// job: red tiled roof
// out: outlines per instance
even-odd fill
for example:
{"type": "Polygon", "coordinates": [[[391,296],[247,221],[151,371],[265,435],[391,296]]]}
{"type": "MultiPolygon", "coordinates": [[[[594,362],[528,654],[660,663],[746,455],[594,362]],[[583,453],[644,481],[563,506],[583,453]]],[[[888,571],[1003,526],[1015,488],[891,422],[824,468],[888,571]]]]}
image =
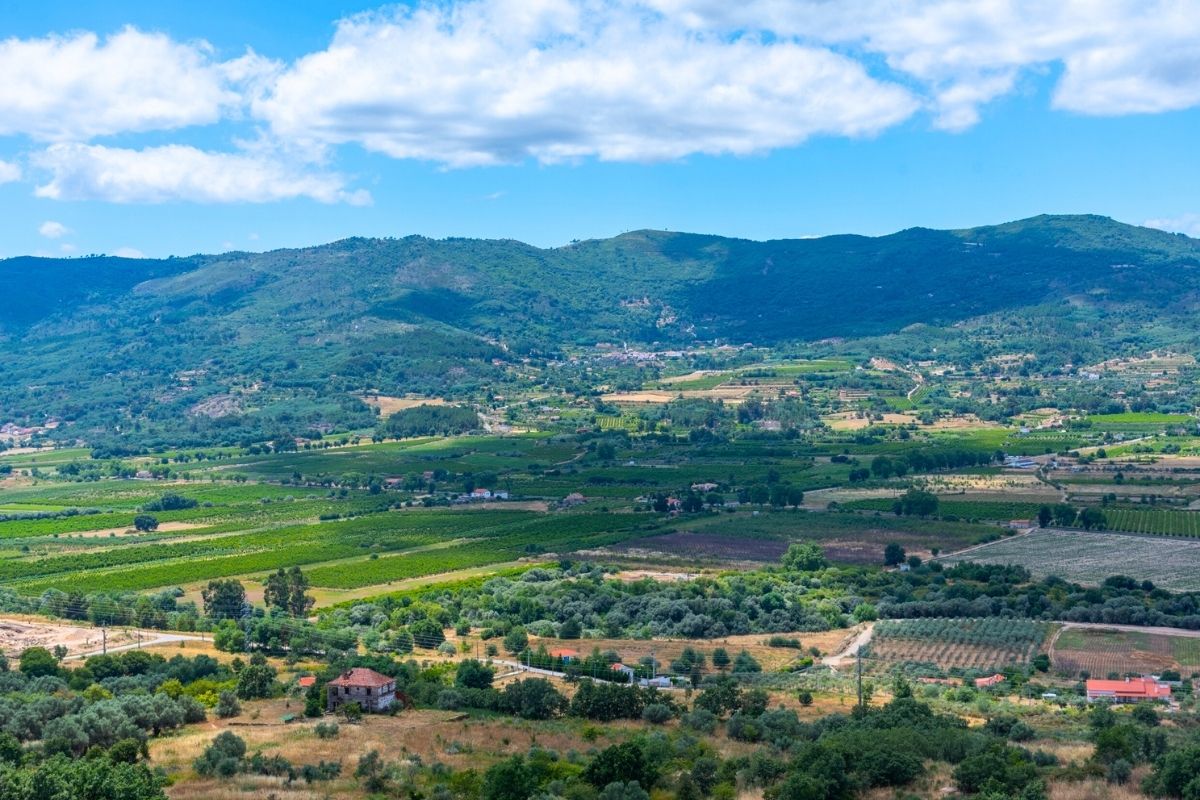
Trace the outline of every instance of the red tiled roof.
{"type": "Polygon", "coordinates": [[[316,682],[316,676],[303,676],[298,679],[298,685],[305,688],[313,686],[316,682]]]}
{"type": "Polygon", "coordinates": [[[393,683],[394,679],[368,668],[353,668],[343,673],[337,678],[328,683],[333,686],[366,687],[382,687],[393,683]]]}
{"type": "Polygon", "coordinates": [[[1142,698],[1165,698],[1170,696],[1171,692],[1170,686],[1158,682],[1150,678],[1140,678],[1132,679],[1128,678],[1124,680],[1107,680],[1089,679],[1086,684],[1088,694],[1110,694],[1117,697],[1142,698]]]}
{"type": "Polygon", "coordinates": [[[974,682],[977,687],[988,687],[996,685],[1005,680],[1004,676],[1000,674],[995,674],[991,676],[977,679],[974,682]]]}
{"type": "Polygon", "coordinates": [[[577,651],[569,649],[556,649],[549,652],[549,656],[556,658],[574,658],[580,656],[577,651]]]}

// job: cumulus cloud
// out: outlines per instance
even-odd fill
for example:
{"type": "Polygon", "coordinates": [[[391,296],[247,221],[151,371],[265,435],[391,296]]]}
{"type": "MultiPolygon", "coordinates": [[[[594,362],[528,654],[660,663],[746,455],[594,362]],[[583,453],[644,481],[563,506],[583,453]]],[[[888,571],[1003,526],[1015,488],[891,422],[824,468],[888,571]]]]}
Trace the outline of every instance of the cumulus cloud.
{"type": "Polygon", "coordinates": [[[39,226],[38,231],[41,236],[51,239],[58,239],[66,235],[72,231],[60,222],[47,220],[39,226]]]}
{"type": "Polygon", "coordinates": [[[344,202],[361,205],[371,201],[367,192],[346,190],[343,176],[332,173],[310,171],[261,154],[208,152],[189,146],[169,145],[138,150],[79,144],[56,144],[33,156],[34,163],[51,174],[49,181],[37,187],[34,193],[39,197],[63,200],[102,200],[119,203],[158,203],[182,200],[206,203],[265,202],[305,197],[324,203],[344,202]]]}
{"type": "Polygon", "coordinates": [[[21,179],[22,175],[22,171],[18,165],[14,163],[0,160],[0,184],[15,182],[21,179]]]}
{"type": "Polygon", "coordinates": [[[1062,69],[1051,99],[1056,108],[1097,116],[1178,110],[1200,104],[1200,53],[1194,45],[1200,34],[1200,16],[1193,5],[1172,0],[1062,0],[1054,4],[1033,0],[865,0],[853,3],[776,0],[744,0],[735,4],[710,0],[644,0],[694,29],[770,31],[776,35],[852,48],[864,55],[881,56],[893,73],[910,78],[927,100],[937,126],[958,131],[978,122],[980,106],[1017,88],[1022,73],[1054,66],[1062,69]]]}
{"type": "Polygon", "coordinates": [[[1186,213],[1175,217],[1165,218],[1158,218],[1146,220],[1143,224],[1147,227],[1155,228],[1176,233],[1182,233],[1190,237],[1200,239],[1200,213],[1186,213]]]}
{"type": "Polygon", "coordinates": [[[0,41],[0,113],[0,134],[23,134],[39,140],[78,141],[111,134],[170,129],[212,123],[234,113],[275,66],[252,53],[230,62],[215,61],[208,44],[176,42],[166,35],[127,28],[104,40],[89,32],[35,39],[9,39],[0,41]]]}
{"type": "MultiPolygon", "coordinates": [[[[755,154],[798,145],[818,136],[870,137],[924,112],[935,128],[958,132],[976,125],[988,103],[1028,87],[1030,76],[1054,75],[1050,102],[1056,110],[1089,115],[1156,113],[1200,106],[1200,14],[1180,0],[855,0],[427,0],[343,19],[328,46],[285,65],[253,54],[222,60],[210,45],[128,27],[107,37],[88,32],[0,42],[0,135],[26,136],[43,148],[27,166],[47,172],[36,192],[41,197],[129,202],[261,202],[303,196],[323,202],[367,202],[367,193],[348,190],[346,178],[325,168],[347,144],[398,159],[416,159],[457,167],[524,162],[673,160],[695,155],[755,154]],[[187,129],[220,122],[239,125],[221,132],[254,140],[225,154],[185,145],[187,129]],[[177,130],[174,144],[142,148],[99,146],[99,137],[177,130]]],[[[19,180],[22,169],[0,160],[0,183],[19,180]]]]}
{"type": "Polygon", "coordinates": [[[498,0],[400,9],[343,20],[327,50],[305,56],[281,74],[253,109],[281,139],[320,145],[354,143],[395,158],[424,159],[459,167],[534,160],[551,163],[587,157],[618,161],[675,159],[693,154],[749,154],[800,143],[815,135],[867,136],[907,119],[920,105],[905,87],[873,78],[859,62],[824,48],[758,34],[738,35],[688,29],[639,5],[578,0],[498,0]]]}
{"type": "Polygon", "coordinates": [[[114,256],[132,259],[142,259],[146,258],[145,254],[141,251],[135,248],[126,246],[117,248],[113,253],[114,256]]]}

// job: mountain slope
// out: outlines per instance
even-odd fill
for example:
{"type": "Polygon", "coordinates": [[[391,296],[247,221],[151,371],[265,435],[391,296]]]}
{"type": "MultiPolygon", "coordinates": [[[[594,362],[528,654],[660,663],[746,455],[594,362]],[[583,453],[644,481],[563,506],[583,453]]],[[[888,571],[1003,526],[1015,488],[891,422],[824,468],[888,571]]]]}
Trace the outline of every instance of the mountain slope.
{"type": "Polygon", "coordinates": [[[845,236],[759,242],[693,234],[643,231],[546,250],[508,240],[351,239],[313,248],[158,260],[18,258],[0,263],[0,422],[52,415],[78,421],[86,439],[133,428],[186,428],[198,440],[225,431],[335,419],[352,423],[369,422],[369,414],[351,395],[364,390],[468,394],[500,378],[506,360],[604,341],[660,342],[678,345],[702,339],[762,344],[891,334],[913,324],[950,326],[985,315],[1064,303],[1136,319],[1152,313],[1188,330],[1200,299],[1200,241],[1093,216],[1044,216],[1001,225],[954,231],[912,229],[881,237],[845,236]],[[216,396],[221,414],[210,414],[203,401],[216,396]]]}

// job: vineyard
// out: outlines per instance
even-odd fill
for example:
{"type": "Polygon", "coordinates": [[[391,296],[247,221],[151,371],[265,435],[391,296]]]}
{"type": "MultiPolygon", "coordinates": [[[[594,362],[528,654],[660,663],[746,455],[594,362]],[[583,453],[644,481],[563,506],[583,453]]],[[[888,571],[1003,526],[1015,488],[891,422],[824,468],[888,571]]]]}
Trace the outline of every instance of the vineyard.
{"type": "Polygon", "coordinates": [[[1116,533],[1038,529],[1028,534],[1004,539],[941,558],[942,563],[950,565],[963,561],[1020,565],[1037,577],[1056,576],[1073,582],[1097,585],[1116,573],[1140,580],[1150,580],[1162,588],[1175,591],[1195,591],[1200,589],[1200,541],[1138,536],[1116,533]]]}
{"type": "Polygon", "coordinates": [[[558,548],[563,551],[612,543],[644,532],[632,530],[639,520],[608,514],[573,514],[549,515],[519,511],[460,512],[417,510],[385,513],[305,525],[292,525],[243,534],[202,536],[182,542],[110,548],[91,552],[40,558],[13,559],[0,563],[0,585],[9,585],[25,595],[36,595],[50,588],[62,588],[64,575],[71,574],[71,589],[79,591],[128,591],[182,585],[215,578],[248,575],[295,565],[322,565],[310,571],[314,585],[345,588],[505,561],[558,548]],[[407,552],[403,558],[380,555],[407,552]]]}
{"type": "Polygon", "coordinates": [[[941,670],[966,670],[989,671],[1010,665],[1027,663],[1039,650],[1049,630],[1046,624],[1020,619],[996,618],[942,619],[884,620],[876,623],[867,656],[874,661],[885,665],[908,664],[932,665],[941,670]]]}
{"type": "Polygon", "coordinates": [[[1200,672],[1200,637],[1105,629],[1081,628],[1066,628],[1059,636],[1053,647],[1052,667],[1057,672],[1074,677],[1083,672],[1101,678],[1114,674],[1121,676],[1128,675],[1157,674],[1165,670],[1177,670],[1185,677],[1200,672]]]}
{"type": "Polygon", "coordinates": [[[1169,509],[1105,509],[1108,529],[1133,533],[1193,537],[1200,537],[1200,512],[1169,509]]]}

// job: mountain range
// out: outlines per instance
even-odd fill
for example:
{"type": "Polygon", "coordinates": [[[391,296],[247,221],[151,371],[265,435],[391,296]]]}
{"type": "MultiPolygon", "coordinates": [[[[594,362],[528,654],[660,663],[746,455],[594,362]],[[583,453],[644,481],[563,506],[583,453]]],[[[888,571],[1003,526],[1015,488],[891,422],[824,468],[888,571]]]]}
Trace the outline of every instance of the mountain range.
{"type": "Polygon", "coordinates": [[[85,422],[94,437],[185,418],[197,430],[226,415],[184,414],[209,397],[254,391],[260,417],[286,421],[289,415],[353,415],[362,409],[353,396],[357,392],[462,394],[499,379],[506,361],[555,357],[572,348],[610,341],[679,347],[698,342],[750,343],[770,347],[844,347],[844,340],[901,336],[914,325],[943,336],[987,322],[1065,316],[1084,326],[1099,349],[1131,346],[1149,323],[1171,342],[1189,342],[1200,297],[1200,240],[1090,215],[1048,216],[965,230],[910,229],[879,237],[845,235],[760,242],[706,235],[645,230],[545,250],[511,240],[353,238],[310,248],[155,259],[19,257],[0,262],[0,420],[36,421],[48,415],[85,422]]]}

